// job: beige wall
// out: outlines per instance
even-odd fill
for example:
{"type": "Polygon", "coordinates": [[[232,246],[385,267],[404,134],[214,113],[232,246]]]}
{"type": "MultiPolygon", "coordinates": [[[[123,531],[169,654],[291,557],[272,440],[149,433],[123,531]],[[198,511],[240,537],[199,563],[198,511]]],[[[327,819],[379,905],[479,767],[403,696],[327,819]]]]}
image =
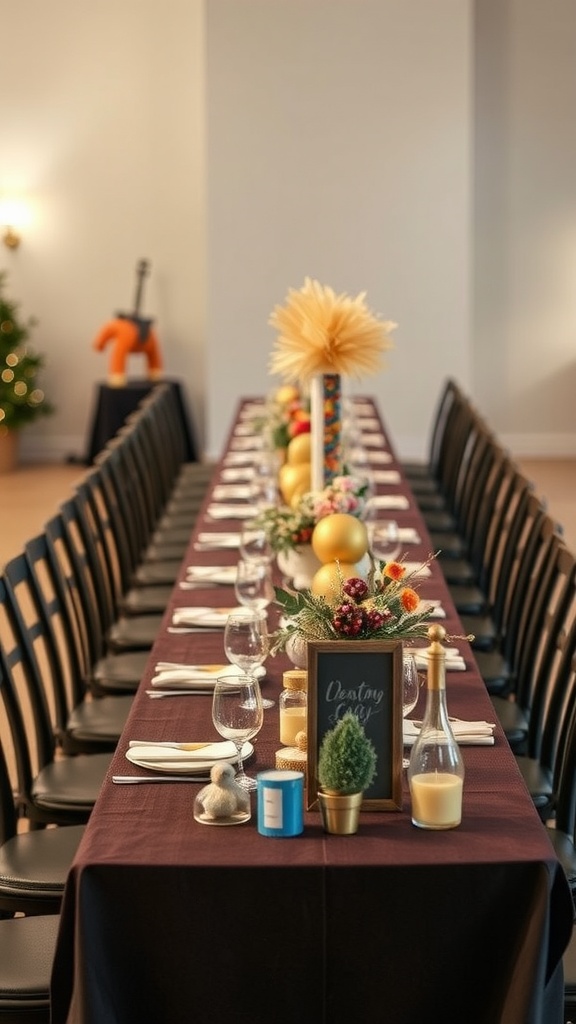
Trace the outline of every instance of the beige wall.
{"type": "MultiPolygon", "coordinates": [[[[73,0],[53,0],[48,4],[23,4],[17,0],[2,0],[0,10],[4,53],[0,62],[0,120],[3,140],[0,149],[0,187],[19,187],[30,202],[32,217],[20,248],[13,254],[0,245],[0,267],[8,268],[11,293],[21,302],[21,313],[34,313],[40,322],[32,340],[46,353],[45,389],[57,406],[58,414],[24,431],[24,450],[42,457],[83,451],[95,381],[106,377],[109,355],[92,352],[91,343],[98,328],[118,310],[132,309],[138,259],[149,258],[152,272],[145,288],[145,312],[155,317],[169,373],[187,381],[198,415],[202,417],[205,270],[204,213],[204,50],[203,3],[199,0],[104,0],[82,5],[73,0]]],[[[143,359],[134,356],[129,370],[136,376],[144,373],[143,359]]]]}
{"type": "Polygon", "coordinates": [[[517,452],[576,453],[576,426],[573,412],[576,236],[574,131],[576,7],[571,0],[304,0],[106,0],[87,6],[68,0],[30,7],[16,0],[2,0],[3,57],[0,63],[0,187],[22,187],[34,216],[16,253],[0,248],[0,266],[9,269],[10,293],[41,320],[33,340],[47,354],[46,390],[59,408],[56,416],[26,431],[23,445],[29,456],[56,457],[83,450],[95,382],[106,375],[107,356],[91,352],[92,335],[115,310],[131,306],[138,258],[150,258],[153,272],[146,286],[146,312],[156,317],[170,374],[184,379],[202,446],[210,456],[220,451],[238,394],[269,389],[266,363],[274,337],[266,322],[272,306],[309,274],[341,290],[366,292],[371,307],[400,324],[385,373],[352,389],[376,393],[402,455],[421,454],[438,387],[447,371],[456,374],[517,452]]]}

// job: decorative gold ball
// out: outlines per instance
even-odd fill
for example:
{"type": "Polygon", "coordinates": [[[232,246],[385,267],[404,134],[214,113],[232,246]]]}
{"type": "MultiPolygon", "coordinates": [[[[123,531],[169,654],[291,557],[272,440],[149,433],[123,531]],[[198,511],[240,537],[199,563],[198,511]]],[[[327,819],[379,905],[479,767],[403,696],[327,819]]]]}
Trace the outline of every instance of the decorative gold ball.
{"type": "Polygon", "coordinates": [[[358,576],[358,570],[356,565],[351,563],[333,561],[324,564],[315,574],[311,582],[311,592],[318,597],[324,597],[328,604],[333,604],[338,600],[337,596],[339,592],[340,582],[340,577],[346,579],[358,576]]]}
{"type": "Polygon", "coordinates": [[[329,563],[336,560],[347,563],[355,563],[361,561],[368,549],[368,540],[366,528],[363,522],[350,514],[340,513],[335,513],[325,517],[318,522],[314,529],[311,540],[314,552],[319,560],[324,563],[329,563]]]}
{"type": "Polygon", "coordinates": [[[293,385],[281,385],[276,391],[274,395],[275,401],[280,404],[285,405],[297,400],[299,397],[298,389],[293,385]]]}
{"type": "Polygon", "coordinates": [[[304,493],[310,489],[311,481],[311,467],[309,463],[293,464],[286,462],[280,469],[278,478],[280,490],[284,501],[287,505],[291,505],[293,496],[298,488],[299,493],[304,493]]]}
{"type": "Polygon", "coordinates": [[[311,433],[301,433],[291,439],[287,447],[286,459],[289,464],[293,465],[305,463],[308,464],[311,462],[311,433]]]}

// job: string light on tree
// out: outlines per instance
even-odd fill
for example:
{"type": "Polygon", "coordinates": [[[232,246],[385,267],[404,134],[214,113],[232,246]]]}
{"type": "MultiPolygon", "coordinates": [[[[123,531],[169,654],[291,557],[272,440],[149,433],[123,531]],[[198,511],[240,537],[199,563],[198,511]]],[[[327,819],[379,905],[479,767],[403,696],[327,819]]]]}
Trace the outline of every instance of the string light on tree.
{"type": "Polygon", "coordinates": [[[20,428],[33,421],[40,415],[47,415],[53,411],[52,406],[46,401],[44,393],[37,383],[37,376],[44,364],[44,357],[32,351],[26,344],[36,322],[32,317],[25,321],[20,318],[17,304],[8,300],[4,294],[6,277],[5,273],[0,273],[0,433],[4,434],[20,428]]]}

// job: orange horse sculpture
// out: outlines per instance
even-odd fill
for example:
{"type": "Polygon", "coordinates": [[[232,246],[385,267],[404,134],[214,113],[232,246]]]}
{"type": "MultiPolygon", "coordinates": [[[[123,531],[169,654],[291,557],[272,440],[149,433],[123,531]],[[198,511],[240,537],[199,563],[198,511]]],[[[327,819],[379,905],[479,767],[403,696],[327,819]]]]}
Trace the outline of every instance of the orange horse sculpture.
{"type": "Polygon", "coordinates": [[[163,366],[158,338],[152,327],[152,320],[140,316],[143,283],[149,267],[148,261],[140,260],[137,266],[137,283],[134,310],[131,314],[119,313],[102,327],[93,342],[93,347],[98,351],[102,351],[110,341],[114,341],[109,364],[108,383],[114,387],[123,387],[126,382],[126,362],[129,355],[133,353],[144,354],[147,360],[149,380],[156,380],[162,377],[163,366]]]}
{"type": "Polygon", "coordinates": [[[143,354],[147,361],[149,379],[156,380],[162,378],[163,366],[158,337],[150,323],[139,318],[120,315],[105,324],[94,339],[93,346],[97,351],[102,351],[110,342],[114,341],[109,363],[108,382],[112,387],[123,387],[126,382],[126,363],[129,355],[134,353],[143,354]]]}

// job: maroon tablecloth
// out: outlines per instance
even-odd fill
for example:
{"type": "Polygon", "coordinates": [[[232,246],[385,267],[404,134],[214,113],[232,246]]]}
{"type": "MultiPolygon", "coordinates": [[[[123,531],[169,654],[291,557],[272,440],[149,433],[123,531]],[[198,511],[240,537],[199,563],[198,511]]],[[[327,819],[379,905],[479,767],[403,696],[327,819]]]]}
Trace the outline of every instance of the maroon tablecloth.
{"type": "MultiPolygon", "coordinates": [[[[561,957],[573,927],[569,888],[499,727],[493,747],[462,747],[466,770],[462,826],[446,833],[421,831],[411,825],[407,786],[401,812],[365,812],[355,837],[324,835],[317,812],[306,812],[304,835],[291,839],[269,839],[257,833],[254,800],[252,821],[236,828],[205,827],[192,818],[196,783],[120,786],[106,780],[73,865],[66,890],[52,988],[54,1024],[127,1024],[178,1024],[187,1020],[217,1024],[294,1024],[310,1021],[327,1024],[528,1024],[560,1024],[562,1017],[561,957]]],[[[184,591],[177,586],[111,768],[110,774],[148,774],[125,759],[129,739],[203,740],[217,737],[211,721],[211,697],[185,696],[152,700],[144,693],[157,661],[224,662],[221,632],[175,635],[167,632],[173,608],[185,605],[227,606],[236,603],[230,588],[184,591]]],[[[458,641],[468,668],[447,673],[449,714],[468,720],[495,720],[467,642],[458,641]]],[[[273,766],[279,744],[278,704],[267,712],[247,771],[273,766]]],[[[433,564],[431,579],[423,582],[420,594],[442,599],[448,633],[459,633],[459,623],[438,565],[433,564]]],[[[417,527],[423,543],[407,547],[410,560],[425,560],[430,542],[413,500],[408,510],[393,512],[400,524],[417,527]]],[[[234,550],[196,551],[192,543],[182,564],[233,564],[238,556],[234,550]]],[[[286,656],[268,660],[263,692],[277,701],[286,656]]],[[[197,531],[237,530],[239,520],[209,521],[200,513],[197,531]]],[[[378,491],[411,495],[403,480],[399,486],[380,485],[378,491]]],[[[218,484],[223,463],[214,472],[218,484]]]]}

